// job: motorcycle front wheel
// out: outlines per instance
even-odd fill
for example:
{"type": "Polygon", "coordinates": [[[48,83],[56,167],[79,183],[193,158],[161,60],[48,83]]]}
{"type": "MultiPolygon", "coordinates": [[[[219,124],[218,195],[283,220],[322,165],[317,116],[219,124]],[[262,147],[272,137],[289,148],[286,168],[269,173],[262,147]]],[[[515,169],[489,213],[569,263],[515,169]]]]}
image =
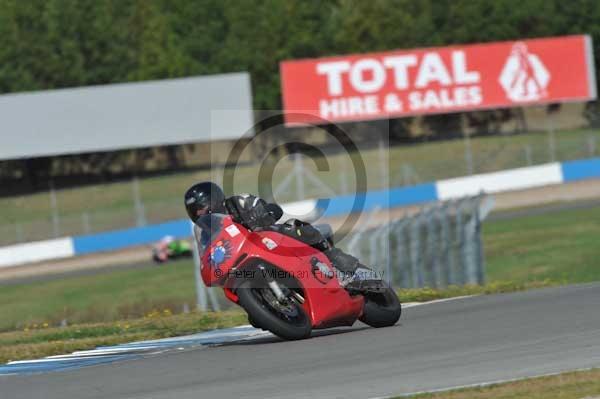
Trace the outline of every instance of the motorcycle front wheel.
{"type": "Polygon", "coordinates": [[[267,330],[280,337],[287,340],[294,340],[303,339],[309,337],[312,329],[311,323],[309,318],[300,304],[295,298],[291,297],[287,299],[286,303],[282,303],[276,299],[268,286],[257,284],[253,284],[252,280],[246,280],[240,284],[236,292],[239,299],[239,303],[256,325],[263,329],[267,330]]]}

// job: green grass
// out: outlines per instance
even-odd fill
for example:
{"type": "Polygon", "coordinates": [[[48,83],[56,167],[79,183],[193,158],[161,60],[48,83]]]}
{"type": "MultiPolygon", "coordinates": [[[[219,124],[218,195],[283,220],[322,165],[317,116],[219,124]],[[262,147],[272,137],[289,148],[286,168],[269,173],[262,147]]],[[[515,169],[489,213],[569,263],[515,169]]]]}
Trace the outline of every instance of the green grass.
{"type": "MultiPolygon", "coordinates": [[[[392,147],[389,153],[389,164],[388,181],[382,173],[378,149],[364,150],[360,155],[367,166],[368,188],[372,189],[431,181],[465,175],[468,171],[465,162],[465,144],[461,139],[392,147]]],[[[92,231],[102,231],[135,225],[131,182],[124,182],[57,191],[58,205],[61,222],[60,235],[83,234],[84,228],[83,213],[87,213],[92,231]]],[[[528,162],[525,152],[526,147],[530,147],[532,165],[552,161],[549,151],[548,136],[545,132],[519,135],[495,136],[471,139],[474,173],[481,173],[526,166],[528,162]]],[[[25,240],[41,239],[52,236],[49,193],[40,193],[33,195],[0,199],[0,244],[13,242],[20,236],[25,240]]],[[[190,184],[200,180],[211,179],[211,171],[198,171],[141,179],[140,184],[141,197],[145,205],[146,217],[149,222],[158,222],[185,216],[181,201],[181,195],[190,184]]],[[[556,160],[566,160],[583,158],[591,156],[587,146],[590,136],[600,142],[600,131],[584,130],[556,132],[556,160]]],[[[352,191],[355,185],[349,160],[346,155],[332,155],[327,157],[331,171],[317,173],[321,179],[337,193],[341,192],[341,171],[347,171],[347,188],[352,191]]],[[[235,174],[236,191],[257,192],[256,175],[257,166],[239,167],[235,174]]],[[[275,188],[292,170],[292,164],[287,158],[277,164],[273,180],[275,188]]],[[[275,199],[282,202],[300,199],[293,186],[275,199]]],[[[316,186],[306,183],[307,197],[323,195],[316,186]]],[[[314,163],[310,160],[305,160],[306,168],[316,172],[314,163]]]]}
{"type": "Polygon", "coordinates": [[[115,271],[85,276],[71,277],[55,280],[4,286],[0,287],[0,331],[24,328],[45,323],[56,326],[65,318],[69,323],[100,322],[140,317],[156,308],[168,309],[174,313],[181,312],[184,303],[188,303],[191,308],[195,301],[194,273],[191,261],[184,260],[158,267],[115,271]]]}
{"type": "Polygon", "coordinates": [[[506,281],[495,281],[481,286],[477,285],[453,286],[438,289],[432,288],[402,289],[398,290],[398,295],[402,303],[409,302],[423,302],[441,299],[458,297],[463,296],[484,295],[523,291],[530,289],[549,287],[558,284],[550,280],[543,280],[539,281],[526,282],[506,281]]]}
{"type": "Polygon", "coordinates": [[[120,343],[185,335],[202,331],[230,327],[247,323],[247,317],[241,310],[216,313],[209,312],[205,313],[192,312],[187,314],[174,315],[167,309],[151,311],[143,317],[126,321],[85,324],[59,328],[42,325],[17,331],[0,333],[0,364],[13,360],[29,359],[72,352],[78,350],[92,349],[102,345],[115,345],[120,343]]]}
{"type": "Polygon", "coordinates": [[[489,281],[510,280],[524,282],[547,280],[563,283],[580,283],[600,280],[600,268],[598,264],[600,257],[600,207],[585,209],[571,210],[536,216],[484,223],[483,230],[487,277],[489,281]]]}
{"type": "Polygon", "coordinates": [[[482,387],[469,388],[436,393],[410,396],[414,399],[572,399],[597,398],[600,394],[600,368],[587,371],[568,372],[557,375],[527,379],[482,387]]]}
{"type": "MultiPolygon", "coordinates": [[[[590,282],[600,280],[600,269],[598,262],[600,255],[600,207],[596,207],[508,220],[486,222],[483,229],[488,286],[454,288],[438,291],[433,290],[403,291],[402,301],[438,299],[450,296],[512,291],[553,284],[590,282]]],[[[92,275],[0,287],[0,332],[46,323],[57,326],[64,318],[70,323],[103,322],[141,317],[154,309],[168,309],[174,313],[181,312],[184,302],[191,306],[196,302],[192,262],[186,259],[162,266],[114,271],[92,275]]]]}

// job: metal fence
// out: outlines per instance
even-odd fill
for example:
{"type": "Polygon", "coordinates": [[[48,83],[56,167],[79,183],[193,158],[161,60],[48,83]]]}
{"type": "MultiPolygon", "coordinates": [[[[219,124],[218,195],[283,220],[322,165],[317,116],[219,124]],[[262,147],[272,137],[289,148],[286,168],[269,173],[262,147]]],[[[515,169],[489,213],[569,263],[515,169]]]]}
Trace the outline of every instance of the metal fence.
{"type": "Polygon", "coordinates": [[[356,232],[346,238],[341,246],[364,263],[375,269],[392,285],[399,288],[444,287],[450,285],[483,284],[485,280],[485,269],[481,228],[482,222],[493,207],[493,197],[478,196],[429,206],[415,214],[392,220],[376,227],[356,232]]]}
{"type": "MultiPolygon", "coordinates": [[[[0,246],[70,235],[80,235],[167,221],[173,219],[186,217],[181,202],[181,195],[192,182],[223,175],[223,171],[217,169],[159,177],[133,179],[128,182],[114,183],[74,189],[55,189],[51,187],[47,192],[23,197],[0,198],[0,246]]],[[[383,151],[377,142],[363,144],[359,152],[367,169],[367,190],[410,185],[472,174],[484,173],[557,161],[563,161],[600,156],[600,129],[556,132],[551,130],[538,133],[483,137],[387,147],[383,151]]],[[[318,172],[313,161],[303,156],[286,157],[278,163],[272,187],[278,203],[300,200],[306,198],[327,198],[356,191],[356,184],[352,168],[342,154],[330,154],[326,156],[330,166],[330,172],[318,172]]],[[[251,176],[256,176],[259,165],[244,165],[236,188],[243,192],[256,192],[251,176]]]]}

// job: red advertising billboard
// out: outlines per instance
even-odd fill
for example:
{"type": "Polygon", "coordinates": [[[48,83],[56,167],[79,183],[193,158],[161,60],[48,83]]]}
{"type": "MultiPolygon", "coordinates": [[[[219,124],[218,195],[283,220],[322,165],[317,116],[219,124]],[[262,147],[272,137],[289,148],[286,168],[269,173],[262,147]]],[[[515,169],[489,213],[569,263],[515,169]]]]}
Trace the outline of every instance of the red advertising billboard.
{"type": "Polygon", "coordinates": [[[504,42],[347,55],[315,59],[285,61],[280,64],[283,104],[287,124],[337,122],[392,118],[412,115],[442,113],[571,101],[584,101],[596,98],[596,87],[591,38],[586,35],[571,36],[504,42]]]}

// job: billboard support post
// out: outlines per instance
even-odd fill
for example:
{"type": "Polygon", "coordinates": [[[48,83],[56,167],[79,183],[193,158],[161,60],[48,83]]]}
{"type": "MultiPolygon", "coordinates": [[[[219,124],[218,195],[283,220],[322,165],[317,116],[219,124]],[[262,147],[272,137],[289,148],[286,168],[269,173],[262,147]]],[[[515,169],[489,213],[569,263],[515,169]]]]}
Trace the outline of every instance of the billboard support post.
{"type": "Polygon", "coordinates": [[[524,146],[525,160],[526,166],[530,166],[533,164],[532,160],[532,156],[531,145],[528,144],[524,146]]]}
{"type": "Polygon", "coordinates": [[[549,112],[546,118],[547,127],[548,133],[548,140],[549,162],[556,162],[556,144],[555,131],[554,116],[554,112],[549,112]]]}
{"type": "Polygon", "coordinates": [[[549,150],[549,159],[552,163],[556,161],[556,142],[555,133],[554,129],[550,129],[548,136],[549,144],[548,142],[549,150]]]}
{"type": "Polygon", "coordinates": [[[139,183],[139,179],[135,176],[132,182],[132,187],[134,206],[136,218],[136,222],[137,226],[144,226],[147,224],[145,216],[145,212],[143,203],[141,199],[139,183]]]}
{"type": "Polygon", "coordinates": [[[58,212],[58,202],[56,193],[53,182],[51,180],[49,184],[50,186],[49,194],[50,196],[50,203],[52,215],[53,232],[55,238],[60,236],[60,218],[58,212]]]}
{"type": "Polygon", "coordinates": [[[378,148],[379,152],[379,157],[381,172],[381,180],[385,185],[389,187],[388,164],[388,160],[386,155],[384,139],[380,136],[378,148]]]}
{"type": "Polygon", "coordinates": [[[16,236],[16,242],[22,242],[24,241],[24,237],[22,225],[20,223],[16,222],[15,224],[16,236]]]}
{"type": "Polygon", "coordinates": [[[588,136],[588,140],[587,140],[589,156],[593,158],[596,154],[596,138],[593,134],[589,134],[588,136]]]}
{"type": "Polygon", "coordinates": [[[464,137],[465,153],[465,157],[466,171],[468,175],[472,175],[474,174],[474,170],[472,152],[470,138],[469,134],[465,134],[464,137]]]}
{"type": "Polygon", "coordinates": [[[90,234],[91,232],[91,227],[89,213],[87,212],[83,212],[82,215],[82,224],[83,230],[85,234],[90,234]]]}

